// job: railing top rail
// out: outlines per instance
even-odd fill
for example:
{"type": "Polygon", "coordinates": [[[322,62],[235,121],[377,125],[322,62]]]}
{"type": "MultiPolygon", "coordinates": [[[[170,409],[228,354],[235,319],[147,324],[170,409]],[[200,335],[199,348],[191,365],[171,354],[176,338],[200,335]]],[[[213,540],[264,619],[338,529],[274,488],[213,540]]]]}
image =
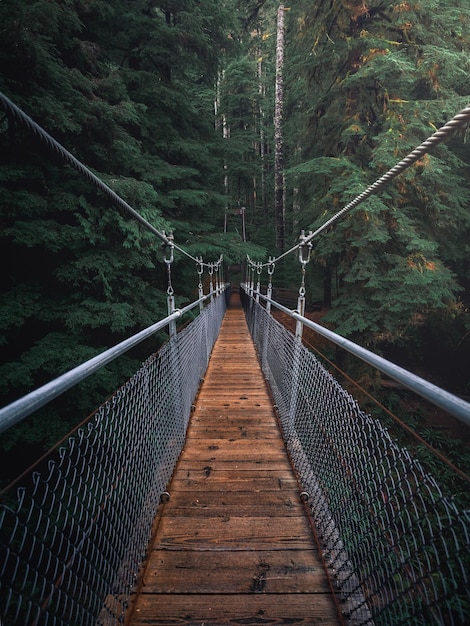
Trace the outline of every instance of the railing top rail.
{"type": "Polygon", "coordinates": [[[30,393],[0,409],[0,433],[17,424],[28,416],[83,380],[157,332],[168,326],[170,322],[175,321],[211,297],[216,292],[214,290],[195,301],[134,335],[65,373],[30,393]]]}
{"type": "Polygon", "coordinates": [[[446,411],[464,423],[470,426],[470,403],[450,393],[401,367],[320,325],[264,295],[259,292],[259,297],[297,321],[329,340],[380,371],[430,402],[434,405],[446,411]]]}
{"type": "MultiPolygon", "coordinates": [[[[286,445],[303,491],[301,495],[313,518],[312,523],[320,538],[328,570],[334,577],[332,587],[339,601],[346,623],[364,626],[402,624],[469,624],[469,516],[467,491],[470,478],[414,432],[414,442],[406,441],[372,409],[370,413],[342,385],[322,362],[300,342],[300,338],[275,320],[257,299],[258,293],[250,286],[247,296],[242,298],[248,324],[275,402],[286,445]]],[[[283,307],[283,311],[298,319],[299,315],[283,307]]],[[[397,423],[407,427],[395,416],[391,416],[397,423]]]]}
{"type": "MultiPolygon", "coordinates": [[[[180,311],[175,311],[166,318],[75,368],[0,410],[0,433],[18,423],[26,417],[113,360],[151,335],[177,319],[184,313],[213,296],[215,292],[208,294],[180,311]]],[[[173,260],[173,251],[177,250],[197,264],[199,275],[206,266],[211,274],[220,269],[223,259],[222,254],[215,262],[204,262],[202,256],[194,257],[175,242],[172,236],[158,230],[86,166],[82,163],[5,95],[0,91],[0,109],[4,110],[9,118],[27,128],[45,147],[62,161],[72,167],[102,192],[114,206],[128,213],[145,228],[160,239],[170,251],[170,260],[162,259],[169,265],[173,260]]]]}

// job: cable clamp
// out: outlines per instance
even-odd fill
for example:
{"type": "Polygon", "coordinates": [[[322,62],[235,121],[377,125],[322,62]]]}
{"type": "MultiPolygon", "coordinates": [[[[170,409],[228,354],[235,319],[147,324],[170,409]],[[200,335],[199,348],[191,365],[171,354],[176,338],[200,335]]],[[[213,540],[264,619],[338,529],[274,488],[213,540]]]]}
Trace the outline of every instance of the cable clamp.
{"type": "Polygon", "coordinates": [[[170,257],[168,260],[165,255],[164,257],[164,262],[168,265],[172,264],[174,259],[174,245],[173,241],[174,239],[173,234],[170,233],[166,238],[168,240],[163,245],[165,249],[169,248],[170,250],[170,257]]]}
{"type": "Polygon", "coordinates": [[[197,272],[199,276],[202,276],[204,269],[202,255],[201,257],[197,257],[196,260],[198,265],[197,266],[197,272]]]}
{"type": "MultiPolygon", "coordinates": [[[[302,230],[300,235],[299,252],[299,262],[305,266],[310,260],[311,252],[313,245],[311,241],[305,241],[308,239],[305,235],[305,231],[302,230]]],[[[311,230],[308,234],[312,234],[311,230]]]]}

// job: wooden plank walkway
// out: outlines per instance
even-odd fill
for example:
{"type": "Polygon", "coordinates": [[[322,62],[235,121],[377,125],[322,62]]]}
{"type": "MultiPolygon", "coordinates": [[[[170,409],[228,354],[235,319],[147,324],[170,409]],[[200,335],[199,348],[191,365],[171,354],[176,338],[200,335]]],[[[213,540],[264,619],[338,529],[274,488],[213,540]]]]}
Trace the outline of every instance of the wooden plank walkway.
{"type": "Polygon", "coordinates": [[[214,347],[205,379],[200,390],[188,430],[186,443],[170,485],[170,501],[163,505],[156,523],[154,539],[142,576],[138,595],[132,606],[127,626],[158,625],[286,624],[335,625],[341,623],[303,505],[300,501],[298,484],[281,438],[271,400],[238,298],[235,293],[223,321],[220,335],[214,347]]]}

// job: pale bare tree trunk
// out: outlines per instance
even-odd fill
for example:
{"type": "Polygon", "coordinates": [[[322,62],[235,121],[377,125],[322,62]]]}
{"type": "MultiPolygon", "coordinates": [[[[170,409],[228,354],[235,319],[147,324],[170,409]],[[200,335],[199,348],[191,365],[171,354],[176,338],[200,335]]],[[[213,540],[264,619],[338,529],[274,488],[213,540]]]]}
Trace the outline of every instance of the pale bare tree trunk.
{"type": "Polygon", "coordinates": [[[261,205],[263,214],[266,215],[266,190],[265,171],[266,165],[265,142],[266,141],[264,123],[265,125],[265,117],[263,105],[264,99],[266,95],[263,83],[263,60],[261,56],[261,50],[259,50],[258,59],[258,89],[260,97],[260,104],[259,137],[259,153],[261,161],[261,174],[260,172],[261,179],[260,183],[261,193],[261,205]]]}
{"type": "Polygon", "coordinates": [[[285,247],[285,196],[284,189],[285,185],[284,170],[283,135],[282,129],[284,92],[283,87],[284,40],[284,5],[279,5],[277,16],[276,70],[275,97],[274,131],[275,137],[275,172],[274,170],[275,204],[276,244],[278,249],[283,250],[285,247]]]}
{"type": "MultiPolygon", "coordinates": [[[[226,117],[224,113],[220,114],[220,86],[224,76],[224,70],[222,74],[218,76],[216,90],[216,97],[214,101],[215,127],[219,132],[222,127],[222,134],[224,139],[230,139],[230,129],[227,123],[226,117]]],[[[227,172],[227,164],[224,160],[224,190],[226,199],[225,214],[224,232],[226,232],[227,218],[229,191],[229,180],[227,172]]]]}
{"type": "MultiPolygon", "coordinates": [[[[292,217],[292,225],[294,234],[298,229],[299,225],[299,221],[300,205],[298,197],[299,197],[298,176],[296,176],[293,183],[293,194],[292,217]]],[[[301,154],[301,149],[298,145],[295,150],[295,163],[299,162],[301,154]]]]}

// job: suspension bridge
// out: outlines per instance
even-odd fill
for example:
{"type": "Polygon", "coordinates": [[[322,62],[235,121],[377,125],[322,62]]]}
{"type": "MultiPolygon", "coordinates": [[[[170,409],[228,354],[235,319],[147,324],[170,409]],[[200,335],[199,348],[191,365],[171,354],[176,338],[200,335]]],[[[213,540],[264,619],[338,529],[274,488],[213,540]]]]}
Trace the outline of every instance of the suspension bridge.
{"type": "Polygon", "coordinates": [[[312,530],[300,496],[301,491],[281,437],[271,397],[262,373],[237,294],[233,294],[197,398],[183,449],[169,487],[169,501],[164,504],[156,525],[154,540],[142,575],[138,598],[133,607],[130,624],[169,623],[178,618],[181,623],[244,623],[258,620],[262,623],[287,623],[294,618],[297,623],[339,623],[319,549],[313,541],[312,530]]]}
{"type": "Polygon", "coordinates": [[[156,229],[4,96],[0,96],[2,107],[124,210],[165,243],[170,254],[163,259],[168,269],[168,317],[0,410],[0,431],[5,431],[156,332],[167,328],[170,339],[56,451],[2,493],[0,516],[0,620],[3,625],[34,625],[293,624],[466,624],[470,618],[470,511],[460,507],[439,477],[429,473],[412,452],[395,441],[380,420],[366,412],[302,341],[303,327],[311,329],[469,425],[470,404],[306,318],[304,274],[313,239],[470,119],[469,106],[314,233],[302,234],[295,248],[262,264],[247,259],[248,271],[239,289],[225,282],[222,259],[208,263],[190,255],[170,237],[156,229]],[[272,299],[275,264],[291,253],[298,254],[302,277],[295,311],[272,299]],[[171,273],[174,250],[193,261],[198,275],[198,299],[182,309],[176,309],[171,273]],[[290,332],[271,315],[273,306],[295,321],[295,333],[290,332]],[[176,323],[191,311],[194,319],[179,330],[176,323]],[[264,270],[268,284],[260,284],[264,270]]]}

